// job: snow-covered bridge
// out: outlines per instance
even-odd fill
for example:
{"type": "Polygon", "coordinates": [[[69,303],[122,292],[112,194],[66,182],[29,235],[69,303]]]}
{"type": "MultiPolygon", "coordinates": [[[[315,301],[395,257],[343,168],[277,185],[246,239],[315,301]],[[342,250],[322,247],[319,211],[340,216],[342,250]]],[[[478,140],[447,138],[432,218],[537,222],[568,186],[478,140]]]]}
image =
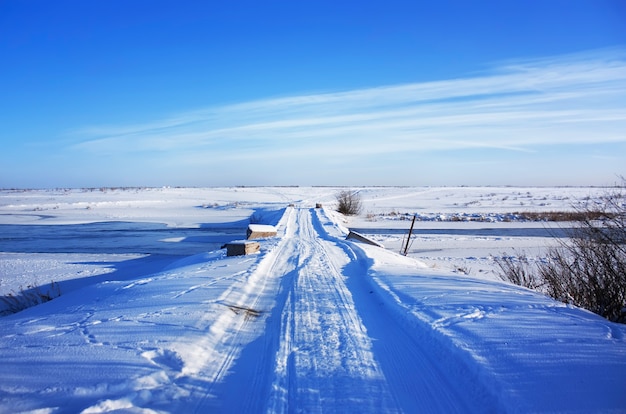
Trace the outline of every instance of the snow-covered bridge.
{"type": "Polygon", "coordinates": [[[373,246],[344,240],[345,234],[322,209],[288,209],[278,226],[278,237],[264,241],[260,255],[229,257],[217,252],[192,257],[166,271],[142,279],[97,284],[0,320],[0,411],[85,412],[127,411],[132,412],[376,412],[619,412],[626,407],[623,387],[626,382],[626,328],[520,287],[433,270],[416,261],[373,246]]]}

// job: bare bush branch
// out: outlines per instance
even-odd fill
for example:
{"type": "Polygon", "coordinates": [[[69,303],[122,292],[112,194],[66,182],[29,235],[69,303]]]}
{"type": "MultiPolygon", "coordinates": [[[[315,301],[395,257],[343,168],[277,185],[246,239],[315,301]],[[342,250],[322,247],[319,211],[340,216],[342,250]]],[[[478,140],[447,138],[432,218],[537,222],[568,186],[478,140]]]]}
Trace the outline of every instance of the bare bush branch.
{"type": "Polygon", "coordinates": [[[20,287],[18,292],[13,291],[4,296],[0,296],[0,316],[3,316],[19,312],[30,307],[47,302],[61,295],[61,292],[59,284],[52,281],[48,290],[44,290],[38,286],[29,285],[25,288],[21,286],[20,287]]]}
{"type": "Polygon", "coordinates": [[[579,208],[581,219],[566,241],[561,242],[560,246],[550,248],[548,252],[548,260],[533,267],[523,257],[517,261],[506,258],[495,260],[501,271],[502,278],[516,284],[540,290],[557,300],[587,309],[615,322],[626,323],[626,195],[624,191],[625,185],[618,191],[606,194],[601,200],[588,201],[579,208]]]}
{"type": "Polygon", "coordinates": [[[346,215],[356,215],[360,213],[362,209],[362,203],[361,198],[358,192],[346,190],[342,190],[336,195],[336,199],[338,203],[337,210],[339,212],[346,215]]]}
{"type": "Polygon", "coordinates": [[[532,289],[538,289],[542,287],[544,283],[542,279],[533,271],[532,266],[527,256],[523,254],[520,254],[515,256],[505,256],[493,258],[495,262],[501,270],[500,276],[503,280],[508,281],[514,284],[532,289]]]}

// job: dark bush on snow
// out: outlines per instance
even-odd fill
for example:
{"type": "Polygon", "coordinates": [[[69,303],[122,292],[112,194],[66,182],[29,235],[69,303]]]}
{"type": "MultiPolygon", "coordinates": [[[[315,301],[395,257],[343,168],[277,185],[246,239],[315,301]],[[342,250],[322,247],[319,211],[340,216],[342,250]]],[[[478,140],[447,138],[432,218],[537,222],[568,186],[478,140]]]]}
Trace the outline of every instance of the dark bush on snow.
{"type": "Polygon", "coordinates": [[[501,271],[501,278],[516,284],[539,290],[560,301],[587,309],[615,322],[626,323],[626,183],[617,191],[606,195],[598,202],[588,202],[580,211],[582,219],[578,222],[568,239],[548,251],[548,260],[531,264],[523,255],[517,258],[507,257],[496,259],[501,271]]]}
{"type": "Polygon", "coordinates": [[[362,203],[361,198],[358,192],[350,191],[346,190],[342,190],[337,194],[336,199],[338,203],[337,210],[339,212],[346,215],[356,215],[360,213],[362,208],[362,203]]]}

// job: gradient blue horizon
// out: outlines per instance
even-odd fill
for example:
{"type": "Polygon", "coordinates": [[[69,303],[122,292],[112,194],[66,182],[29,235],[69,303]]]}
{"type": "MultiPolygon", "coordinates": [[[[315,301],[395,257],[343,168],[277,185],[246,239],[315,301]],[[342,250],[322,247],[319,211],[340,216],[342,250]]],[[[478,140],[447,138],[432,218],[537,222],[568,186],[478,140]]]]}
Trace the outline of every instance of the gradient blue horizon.
{"type": "Polygon", "coordinates": [[[6,0],[0,4],[0,124],[0,188],[98,187],[109,186],[333,185],[613,185],[626,175],[626,5],[621,1],[556,0],[543,2],[462,1],[298,2],[109,1],[103,2],[6,0]]]}

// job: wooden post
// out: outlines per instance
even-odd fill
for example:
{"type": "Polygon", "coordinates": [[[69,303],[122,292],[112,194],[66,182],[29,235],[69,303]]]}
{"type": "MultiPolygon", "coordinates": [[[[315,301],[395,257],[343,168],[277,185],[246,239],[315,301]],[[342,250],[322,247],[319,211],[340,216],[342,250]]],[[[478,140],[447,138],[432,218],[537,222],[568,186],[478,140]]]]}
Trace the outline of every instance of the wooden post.
{"type": "Polygon", "coordinates": [[[414,225],[416,219],[416,215],[414,215],[410,228],[408,236],[406,242],[403,254],[405,257],[408,253],[408,250],[411,237],[414,225]]]}

